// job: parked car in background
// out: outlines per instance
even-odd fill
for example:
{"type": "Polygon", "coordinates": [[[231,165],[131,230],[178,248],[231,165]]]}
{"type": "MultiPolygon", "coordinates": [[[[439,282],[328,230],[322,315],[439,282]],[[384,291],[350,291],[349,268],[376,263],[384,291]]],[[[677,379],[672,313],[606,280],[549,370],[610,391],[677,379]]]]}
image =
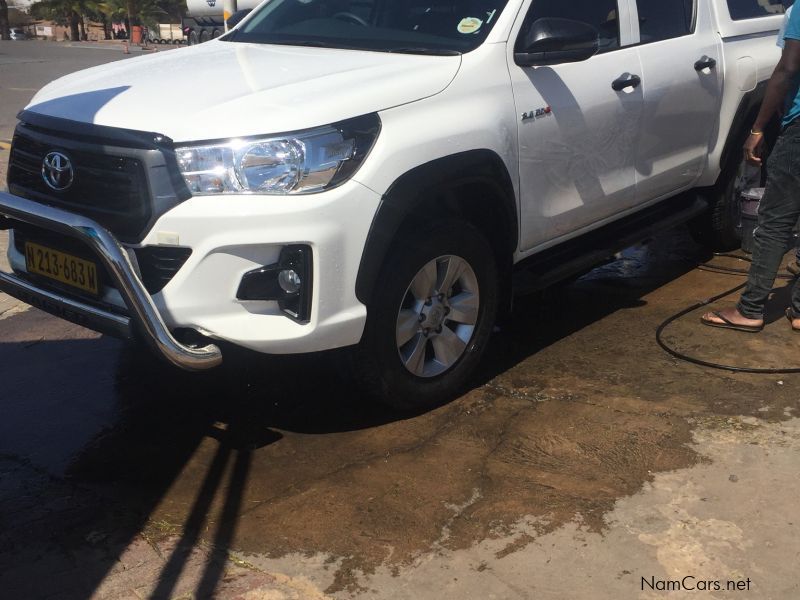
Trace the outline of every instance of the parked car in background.
{"type": "Polygon", "coordinates": [[[23,28],[10,28],[10,40],[24,40],[28,39],[28,35],[23,28]]]}

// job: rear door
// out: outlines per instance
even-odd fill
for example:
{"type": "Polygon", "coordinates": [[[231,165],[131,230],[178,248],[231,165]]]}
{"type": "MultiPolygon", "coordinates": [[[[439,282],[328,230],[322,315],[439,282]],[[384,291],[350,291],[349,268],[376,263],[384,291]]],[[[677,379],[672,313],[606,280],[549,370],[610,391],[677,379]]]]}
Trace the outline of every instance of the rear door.
{"type": "Polygon", "coordinates": [[[638,49],[642,66],[642,86],[644,94],[644,112],[635,165],[637,185],[637,202],[645,202],[690,187],[703,171],[712,137],[718,126],[722,84],[721,41],[713,26],[709,0],[635,0],[634,7],[640,42],[638,49]]]}

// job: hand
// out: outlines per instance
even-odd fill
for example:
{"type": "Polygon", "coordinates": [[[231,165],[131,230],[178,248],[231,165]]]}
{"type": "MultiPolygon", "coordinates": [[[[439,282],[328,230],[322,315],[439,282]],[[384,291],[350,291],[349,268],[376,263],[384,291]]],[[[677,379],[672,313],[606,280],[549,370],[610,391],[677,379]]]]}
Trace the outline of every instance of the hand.
{"type": "Polygon", "coordinates": [[[743,147],[745,160],[750,164],[756,166],[761,166],[762,162],[761,158],[763,147],[763,140],[764,136],[761,132],[760,134],[751,134],[747,139],[743,147]]]}

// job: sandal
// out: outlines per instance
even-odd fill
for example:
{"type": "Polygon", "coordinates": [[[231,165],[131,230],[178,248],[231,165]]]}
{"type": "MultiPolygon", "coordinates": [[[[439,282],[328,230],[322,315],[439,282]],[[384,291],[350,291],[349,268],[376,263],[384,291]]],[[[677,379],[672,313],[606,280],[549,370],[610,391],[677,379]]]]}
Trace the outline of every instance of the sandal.
{"type": "Polygon", "coordinates": [[[717,310],[709,313],[723,322],[721,323],[715,322],[702,317],[700,319],[702,324],[712,327],[752,333],[756,333],[762,331],[764,327],[763,323],[759,325],[752,325],[738,324],[731,321],[723,316],[717,310]]]}

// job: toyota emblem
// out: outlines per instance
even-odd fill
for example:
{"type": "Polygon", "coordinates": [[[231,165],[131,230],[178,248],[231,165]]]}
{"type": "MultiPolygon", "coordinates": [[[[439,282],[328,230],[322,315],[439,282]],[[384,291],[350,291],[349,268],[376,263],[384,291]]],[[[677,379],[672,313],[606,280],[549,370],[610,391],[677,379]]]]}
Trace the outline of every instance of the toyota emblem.
{"type": "Polygon", "coordinates": [[[50,152],[43,159],[41,172],[44,182],[52,189],[58,191],[64,191],[72,185],[74,176],[74,171],[70,159],[65,155],[59,152],[50,152]]]}

